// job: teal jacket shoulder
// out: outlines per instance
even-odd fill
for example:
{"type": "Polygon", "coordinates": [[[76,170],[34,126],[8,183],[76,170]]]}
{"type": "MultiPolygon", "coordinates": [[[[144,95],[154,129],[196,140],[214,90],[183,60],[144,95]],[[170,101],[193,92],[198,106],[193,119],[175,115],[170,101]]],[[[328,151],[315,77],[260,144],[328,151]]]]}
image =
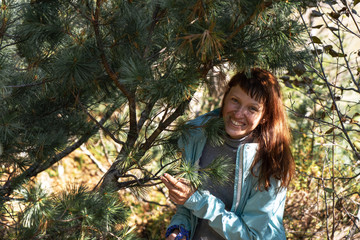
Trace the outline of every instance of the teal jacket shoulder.
{"type": "MultiPolygon", "coordinates": [[[[218,233],[226,239],[236,240],[245,239],[274,239],[279,240],[286,239],[285,232],[282,221],[286,196],[286,189],[279,188],[280,182],[271,178],[271,186],[268,191],[261,191],[257,188],[258,178],[251,173],[250,168],[257,150],[257,144],[251,144],[240,145],[237,152],[236,167],[236,173],[238,173],[234,182],[234,201],[231,211],[227,211],[223,202],[206,191],[197,191],[186,201],[184,205],[179,205],[176,212],[171,221],[170,226],[175,225],[181,225],[190,232],[191,240],[195,231],[198,219],[200,218],[209,220],[209,225],[218,233]]],[[[201,127],[205,123],[211,118],[219,116],[219,109],[199,117],[188,123],[195,126],[186,137],[179,139],[179,146],[183,151],[184,160],[196,165],[199,160],[206,142],[206,137],[204,132],[201,127]]]]}

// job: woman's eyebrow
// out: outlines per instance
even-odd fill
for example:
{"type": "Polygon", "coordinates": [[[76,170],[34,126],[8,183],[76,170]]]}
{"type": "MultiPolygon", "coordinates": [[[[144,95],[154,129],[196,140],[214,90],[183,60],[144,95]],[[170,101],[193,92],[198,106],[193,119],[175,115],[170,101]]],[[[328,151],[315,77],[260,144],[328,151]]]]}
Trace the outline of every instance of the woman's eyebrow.
{"type": "Polygon", "coordinates": [[[264,104],[258,103],[251,103],[252,106],[255,106],[261,108],[263,105],[264,104]]]}

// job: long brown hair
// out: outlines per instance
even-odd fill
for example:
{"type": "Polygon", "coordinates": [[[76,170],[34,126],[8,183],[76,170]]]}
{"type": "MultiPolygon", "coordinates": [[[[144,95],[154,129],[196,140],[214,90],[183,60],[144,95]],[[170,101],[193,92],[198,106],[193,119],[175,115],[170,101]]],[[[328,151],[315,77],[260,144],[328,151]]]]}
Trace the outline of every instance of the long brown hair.
{"type": "Polygon", "coordinates": [[[251,97],[264,104],[264,108],[263,119],[253,132],[254,137],[259,144],[259,149],[250,170],[254,176],[255,166],[260,166],[256,172],[259,178],[259,189],[263,188],[267,191],[270,186],[270,178],[273,177],[281,182],[281,187],[287,187],[293,177],[295,169],[295,163],[290,148],[290,131],[287,123],[285,111],[282,100],[280,86],[275,76],[268,71],[258,68],[253,68],[249,77],[243,72],[238,73],[232,77],[229,83],[223,99],[223,104],[225,99],[231,88],[237,85],[251,97]]]}

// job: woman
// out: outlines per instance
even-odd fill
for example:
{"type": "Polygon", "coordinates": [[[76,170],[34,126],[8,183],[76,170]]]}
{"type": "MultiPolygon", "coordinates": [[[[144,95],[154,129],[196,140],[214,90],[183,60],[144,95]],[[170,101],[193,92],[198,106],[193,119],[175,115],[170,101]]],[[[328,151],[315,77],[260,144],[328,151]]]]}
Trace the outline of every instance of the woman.
{"type": "Polygon", "coordinates": [[[180,139],[179,144],[184,153],[185,160],[204,168],[214,159],[219,156],[225,155],[234,161],[236,167],[232,173],[233,182],[220,187],[210,181],[205,184],[208,191],[193,190],[189,184],[182,179],[178,180],[166,173],[160,178],[169,190],[170,199],[178,205],[177,212],[173,217],[166,234],[166,240],[181,239],[207,240],[214,239],[286,239],[282,221],[287,187],[294,173],[295,166],[289,145],[290,141],[289,131],[286,121],[286,116],[281,97],[279,82],[270,72],[257,68],[251,70],[251,76],[247,77],[244,72],[236,74],[230,81],[223,99],[221,110],[216,110],[193,120],[192,124],[200,126],[212,117],[223,117],[226,135],[222,146],[213,146],[206,139],[204,132],[198,128],[191,130],[191,137],[186,139],[180,139]]]}

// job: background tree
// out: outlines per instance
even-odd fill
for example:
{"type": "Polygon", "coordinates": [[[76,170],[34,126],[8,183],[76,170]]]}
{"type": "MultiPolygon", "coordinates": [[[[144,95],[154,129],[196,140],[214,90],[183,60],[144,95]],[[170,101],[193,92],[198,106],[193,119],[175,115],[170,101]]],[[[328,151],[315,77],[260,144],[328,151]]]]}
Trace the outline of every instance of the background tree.
{"type": "Polygon", "coordinates": [[[312,51],[315,57],[314,61],[307,61],[295,67],[289,74],[281,77],[288,88],[286,92],[288,98],[287,105],[292,121],[294,144],[294,156],[296,157],[298,178],[294,181],[294,188],[289,194],[294,197],[289,200],[287,208],[288,215],[285,221],[289,230],[289,237],[296,239],[304,238],[317,239],[359,239],[360,198],[359,189],[360,173],[359,168],[360,160],[359,123],[360,112],[359,49],[360,37],[358,6],[359,1],[319,1],[309,7],[299,8],[298,15],[300,20],[306,27],[308,39],[304,47],[312,51]]]}
{"type": "MultiPolygon", "coordinates": [[[[292,14],[295,4],[287,1],[217,1],[213,0],[159,1],[90,0],[76,1],[65,0],[55,1],[2,1],[0,36],[1,40],[0,84],[1,90],[0,113],[1,178],[0,197],[1,210],[5,217],[12,218],[14,225],[10,226],[3,221],[2,228],[14,227],[14,231],[7,234],[17,238],[65,238],[59,233],[66,233],[68,238],[119,238],[124,235],[131,238],[126,229],[118,225],[127,218],[123,206],[114,200],[114,192],[126,188],[140,192],[145,187],[160,183],[157,178],[165,171],[181,174],[197,183],[197,176],[189,166],[180,165],[181,156],[177,154],[176,139],[186,128],[184,114],[198,87],[208,81],[208,74],[216,67],[222,67],[225,63],[236,69],[248,69],[254,66],[276,69],[290,69],[302,59],[303,54],[295,50],[299,43],[301,28],[292,14]],[[72,188],[61,195],[47,195],[29,182],[33,177],[52,166],[73,151],[93,138],[98,138],[100,133],[115,143],[118,149],[107,149],[109,157],[114,162],[97,187],[100,191],[90,191],[80,187],[72,188]],[[19,212],[10,207],[9,203],[20,200],[23,210],[19,212]]],[[[212,122],[207,127],[209,137],[213,136],[220,123],[212,122]]],[[[207,170],[215,176],[221,174],[221,164],[207,170]]]]}

